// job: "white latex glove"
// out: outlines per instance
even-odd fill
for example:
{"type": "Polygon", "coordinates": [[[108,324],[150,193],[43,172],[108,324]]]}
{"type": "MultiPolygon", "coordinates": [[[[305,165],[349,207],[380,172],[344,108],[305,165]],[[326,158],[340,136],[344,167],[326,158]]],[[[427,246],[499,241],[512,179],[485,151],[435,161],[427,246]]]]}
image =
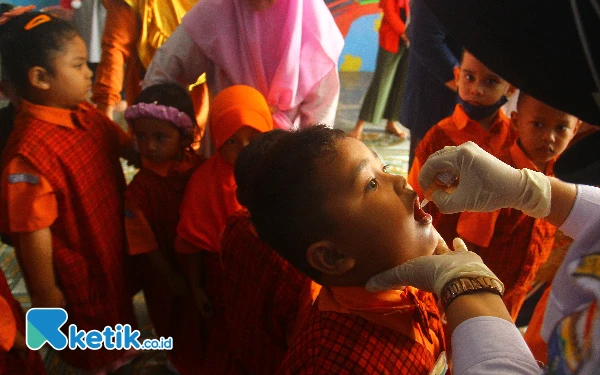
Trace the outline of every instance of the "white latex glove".
{"type": "Polygon", "coordinates": [[[443,288],[448,282],[456,278],[485,276],[498,279],[490,269],[486,266],[478,255],[468,250],[461,238],[455,238],[453,242],[454,251],[438,251],[438,255],[423,256],[412,259],[392,269],[380,273],[372,277],[366,284],[366,289],[371,292],[376,292],[384,290],[397,289],[401,286],[413,286],[421,290],[432,292],[440,296],[443,288]]]}
{"type": "Polygon", "coordinates": [[[483,212],[490,212],[501,208],[510,207],[523,211],[526,215],[539,218],[548,216],[550,209],[550,182],[544,174],[527,169],[516,169],[499,160],[472,142],[467,142],[459,146],[448,146],[431,155],[422,167],[419,176],[419,182],[422,190],[426,191],[433,182],[435,176],[442,172],[452,172],[458,174],[459,182],[457,187],[451,194],[439,189],[432,194],[432,199],[439,208],[441,212],[446,214],[466,211],[483,212]]]}

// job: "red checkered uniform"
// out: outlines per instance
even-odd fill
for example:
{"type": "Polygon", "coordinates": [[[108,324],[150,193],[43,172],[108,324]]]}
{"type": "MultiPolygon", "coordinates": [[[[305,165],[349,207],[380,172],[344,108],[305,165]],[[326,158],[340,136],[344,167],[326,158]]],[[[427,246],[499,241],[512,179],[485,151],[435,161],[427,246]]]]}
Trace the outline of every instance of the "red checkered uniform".
{"type": "Polygon", "coordinates": [[[217,283],[207,279],[207,290],[215,301],[216,307],[223,320],[224,327],[217,327],[212,331],[211,342],[221,341],[223,346],[218,348],[226,351],[224,368],[213,369],[211,373],[228,374],[275,374],[288,348],[288,343],[306,317],[312,303],[311,288],[313,282],[291,265],[257,237],[251,225],[247,211],[240,211],[230,217],[223,235],[221,256],[223,268],[221,279],[217,283]]]}
{"type": "MultiPolygon", "coordinates": [[[[430,373],[438,356],[445,346],[442,326],[434,298],[431,294],[408,287],[404,297],[413,306],[397,314],[401,314],[405,323],[394,328],[390,325],[377,324],[355,314],[332,311],[322,311],[318,300],[313,307],[302,331],[296,341],[287,354],[279,371],[280,374],[335,374],[339,375],[372,374],[420,374],[425,375],[430,373]],[[425,341],[439,343],[434,351],[427,345],[421,343],[425,341]]],[[[384,313],[381,319],[386,319],[384,313]]]]}
{"type": "MultiPolygon", "coordinates": [[[[58,207],[58,216],[51,226],[54,268],[58,285],[65,297],[69,319],[64,327],[74,324],[81,330],[103,330],[105,326],[113,327],[118,324],[130,324],[136,327],[131,298],[125,276],[125,238],[123,220],[123,195],[125,183],[119,159],[120,147],[119,138],[114,124],[105,116],[85,102],[70,114],[76,127],[71,129],[31,116],[25,111],[20,112],[15,121],[15,128],[10,137],[3,156],[4,166],[18,155],[33,165],[49,182],[54,190],[58,207]]],[[[123,357],[124,351],[102,350],[63,350],[59,354],[67,363],[80,368],[97,368],[123,357]]],[[[3,215],[3,228],[8,230],[7,217],[3,215]]]]}

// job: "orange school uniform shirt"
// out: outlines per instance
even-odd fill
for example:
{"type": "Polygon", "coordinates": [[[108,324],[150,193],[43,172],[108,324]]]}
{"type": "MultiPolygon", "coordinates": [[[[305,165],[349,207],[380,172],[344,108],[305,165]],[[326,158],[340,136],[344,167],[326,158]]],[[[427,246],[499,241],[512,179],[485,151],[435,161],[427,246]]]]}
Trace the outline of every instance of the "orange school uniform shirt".
{"type": "Polygon", "coordinates": [[[15,338],[17,331],[25,336],[25,317],[20,304],[13,296],[3,272],[0,269],[0,374],[23,375],[40,375],[45,374],[45,370],[38,352],[27,349],[20,351],[13,349],[15,338]]]}
{"type": "MultiPolygon", "coordinates": [[[[130,137],[115,124],[88,103],[82,103],[74,110],[69,110],[32,104],[24,100],[15,121],[15,127],[4,150],[0,198],[1,211],[0,222],[3,231],[18,236],[18,232],[30,232],[49,227],[52,234],[53,261],[57,283],[65,297],[69,320],[66,325],[75,324],[81,330],[102,329],[119,324],[130,324],[136,326],[131,298],[128,292],[125,264],[125,238],[123,220],[123,194],[125,183],[119,159],[120,149],[130,142],[130,137]]],[[[75,367],[90,369],[101,367],[123,357],[124,351],[69,350],[60,352],[61,357],[75,367]]]]}
{"type": "Polygon", "coordinates": [[[222,260],[222,273],[220,277],[207,280],[207,291],[213,298],[218,316],[219,324],[212,329],[209,341],[211,345],[207,358],[226,358],[222,363],[215,363],[208,373],[223,374],[275,374],[280,365],[287,350],[301,329],[316,296],[313,292],[318,291],[320,287],[276,253],[272,248],[258,238],[250,222],[249,213],[245,210],[241,210],[229,217],[223,236],[221,256],[222,260]],[[211,355],[210,350],[226,351],[225,356],[211,355]]]}
{"type": "MultiPolygon", "coordinates": [[[[479,254],[483,260],[505,285],[503,300],[512,317],[515,321],[527,295],[531,288],[533,280],[538,270],[548,258],[553,247],[556,227],[543,219],[532,218],[515,209],[506,208],[490,213],[462,213],[458,224],[457,233],[463,240],[477,246],[473,250],[479,254]]],[[[535,166],[515,142],[509,149],[510,158],[509,163],[516,168],[525,168],[537,170],[535,166]]],[[[544,174],[552,175],[552,166],[555,162],[550,162],[544,174]]]]}
{"type": "Polygon", "coordinates": [[[174,242],[179,215],[178,210],[187,183],[192,174],[200,164],[202,159],[192,151],[186,151],[181,161],[170,161],[157,166],[143,161],[143,166],[128,186],[125,195],[125,225],[130,254],[134,256],[133,261],[142,280],[142,286],[149,315],[157,337],[173,337],[173,349],[166,353],[169,359],[181,375],[197,373],[197,369],[201,362],[198,354],[203,344],[201,339],[202,333],[199,313],[189,293],[182,295],[174,295],[166,281],[144,254],[159,250],[166,260],[178,270],[183,278],[182,266],[174,248],[174,242]]]}
{"type": "Polygon", "coordinates": [[[445,350],[444,335],[442,325],[436,303],[432,295],[407,286],[403,291],[394,290],[377,293],[369,293],[362,287],[323,287],[298,338],[288,352],[278,373],[283,374],[337,374],[341,375],[360,374],[429,374],[441,352],[445,350]]]}

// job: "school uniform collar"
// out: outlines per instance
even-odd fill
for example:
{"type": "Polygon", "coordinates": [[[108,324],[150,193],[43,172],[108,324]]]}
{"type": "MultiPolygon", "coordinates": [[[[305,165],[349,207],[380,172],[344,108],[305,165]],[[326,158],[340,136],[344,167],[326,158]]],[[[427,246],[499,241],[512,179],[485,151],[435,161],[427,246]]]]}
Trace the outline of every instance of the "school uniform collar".
{"type": "Polygon", "coordinates": [[[81,102],[76,109],[72,110],[35,104],[23,99],[22,98],[19,111],[27,113],[30,116],[43,121],[65,127],[73,129],[81,126],[75,114],[81,112],[86,112],[92,109],[93,107],[89,102],[81,102]]]}
{"type": "MultiPolygon", "coordinates": [[[[465,128],[467,125],[472,124],[482,128],[480,124],[476,121],[468,117],[461,104],[457,104],[453,113],[453,121],[456,127],[459,131],[465,128]]],[[[493,133],[497,133],[501,132],[502,128],[508,121],[508,119],[501,109],[499,109],[492,125],[486,132],[493,133]]]]}
{"type": "Polygon", "coordinates": [[[516,141],[511,147],[509,151],[513,162],[515,167],[519,169],[525,168],[540,172],[542,172],[546,175],[550,176],[554,176],[553,172],[553,168],[557,158],[553,159],[547,163],[545,171],[539,171],[535,164],[525,153],[516,141]]]}
{"type": "Polygon", "coordinates": [[[323,286],[316,302],[320,311],[331,311],[340,313],[357,315],[373,323],[384,326],[411,338],[427,347],[435,356],[439,355],[440,343],[431,334],[429,324],[430,313],[439,314],[437,310],[433,311],[424,303],[420,299],[418,295],[419,291],[415,288],[408,286],[401,290],[392,290],[373,293],[367,292],[364,287],[343,287],[323,286]]]}
{"type": "Polygon", "coordinates": [[[185,151],[182,160],[179,161],[175,160],[171,160],[161,163],[153,163],[143,158],[142,159],[142,167],[149,170],[154,173],[162,177],[166,177],[170,175],[177,174],[181,174],[187,172],[191,168],[199,164],[198,159],[202,158],[201,157],[192,152],[185,151]]]}

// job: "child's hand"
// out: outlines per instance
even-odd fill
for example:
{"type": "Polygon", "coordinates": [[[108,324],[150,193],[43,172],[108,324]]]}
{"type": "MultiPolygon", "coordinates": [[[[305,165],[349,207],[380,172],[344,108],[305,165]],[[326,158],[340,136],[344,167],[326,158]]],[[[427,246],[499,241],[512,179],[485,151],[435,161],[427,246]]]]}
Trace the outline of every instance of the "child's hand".
{"type": "Polygon", "coordinates": [[[55,285],[54,286],[39,292],[31,296],[32,307],[38,308],[42,307],[53,308],[63,308],[67,305],[63,294],[61,290],[55,285]]]}
{"type": "Polygon", "coordinates": [[[195,303],[201,314],[205,317],[211,317],[214,313],[213,304],[209,296],[205,293],[204,289],[200,288],[194,288],[192,291],[195,303]]]}

